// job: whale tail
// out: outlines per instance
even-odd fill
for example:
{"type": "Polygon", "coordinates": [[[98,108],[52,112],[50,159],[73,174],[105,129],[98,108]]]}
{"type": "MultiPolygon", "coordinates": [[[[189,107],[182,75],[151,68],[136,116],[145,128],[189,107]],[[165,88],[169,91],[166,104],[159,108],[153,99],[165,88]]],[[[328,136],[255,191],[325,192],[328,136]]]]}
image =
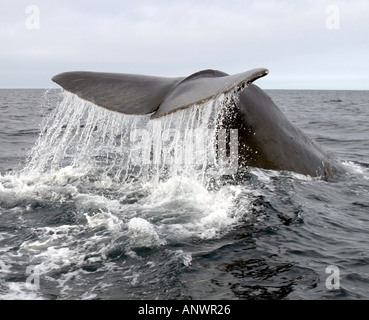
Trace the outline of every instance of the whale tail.
{"type": "Polygon", "coordinates": [[[53,77],[52,80],[68,91],[73,93],[83,99],[110,110],[126,114],[146,114],[153,113],[152,118],[157,118],[178,110],[188,107],[195,104],[202,103],[219,95],[242,87],[269,73],[267,69],[256,69],[230,76],[224,72],[213,70],[204,70],[193,74],[188,77],[170,78],[141,75],[112,73],[86,72],[79,71],[62,73],[53,77]]]}

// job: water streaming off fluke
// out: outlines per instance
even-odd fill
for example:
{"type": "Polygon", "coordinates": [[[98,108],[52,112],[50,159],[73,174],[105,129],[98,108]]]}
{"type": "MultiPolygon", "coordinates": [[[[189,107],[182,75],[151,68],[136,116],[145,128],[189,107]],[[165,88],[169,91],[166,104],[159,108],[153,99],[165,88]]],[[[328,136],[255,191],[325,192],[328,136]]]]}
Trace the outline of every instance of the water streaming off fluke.
{"type": "Polygon", "coordinates": [[[226,174],[235,174],[237,170],[237,150],[238,144],[237,129],[226,130],[221,127],[221,120],[231,95],[221,95],[217,99],[173,113],[166,117],[150,120],[149,116],[126,115],[99,108],[89,102],[82,100],[70,93],[64,92],[64,96],[58,107],[45,119],[36,145],[33,149],[24,172],[35,174],[50,173],[57,172],[64,168],[71,167],[81,172],[96,171],[108,176],[118,182],[140,179],[145,182],[162,180],[179,175],[192,178],[199,181],[206,187],[209,178],[217,178],[226,174]]]}

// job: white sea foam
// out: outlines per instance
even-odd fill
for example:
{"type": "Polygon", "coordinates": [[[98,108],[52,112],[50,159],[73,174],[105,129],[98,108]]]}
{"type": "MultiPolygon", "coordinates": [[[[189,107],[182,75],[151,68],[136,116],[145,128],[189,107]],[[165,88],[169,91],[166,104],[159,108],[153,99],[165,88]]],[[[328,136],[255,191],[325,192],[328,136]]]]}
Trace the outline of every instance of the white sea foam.
{"type": "MultiPolygon", "coordinates": [[[[149,116],[127,116],[99,108],[68,93],[64,93],[61,103],[44,121],[38,141],[30,154],[28,164],[19,172],[0,176],[0,201],[14,208],[19,208],[22,215],[33,212],[33,206],[42,203],[53,216],[53,210],[67,206],[70,214],[78,218],[79,223],[51,226],[39,226],[32,229],[32,236],[21,244],[17,255],[26,258],[28,264],[37,267],[42,277],[62,268],[87,265],[108,259],[110,253],[118,250],[134,258],[141,248],[158,248],[185,240],[216,238],[228,231],[247,213],[247,206],[235,206],[235,202],[241,197],[241,189],[237,186],[210,187],[212,182],[222,175],[220,166],[216,161],[217,146],[215,142],[218,131],[219,112],[227,96],[171,114],[164,120],[149,121],[149,116]],[[88,234],[87,239],[80,234],[88,234]]],[[[41,294],[27,291],[23,284],[10,283],[6,297],[27,298],[41,298],[41,294]]],[[[63,296],[68,290],[68,281],[81,278],[84,271],[78,268],[68,273],[60,275],[56,280],[63,296]]],[[[192,254],[177,250],[174,255],[187,267],[192,264],[192,254]]],[[[139,274],[127,272],[127,280],[134,284],[139,280],[139,274]]],[[[0,265],[5,272],[11,268],[7,262],[0,265]]],[[[82,296],[87,299],[95,296],[92,291],[82,296]]],[[[12,260],[11,254],[7,252],[4,257],[5,261],[12,260]]],[[[104,267],[110,264],[105,261],[104,267]]]]}
{"type": "Polygon", "coordinates": [[[42,294],[38,291],[33,289],[25,283],[19,282],[8,282],[7,285],[7,290],[8,291],[3,294],[1,294],[1,300],[43,300],[42,294]]]}
{"type": "Polygon", "coordinates": [[[146,247],[151,248],[159,246],[165,244],[165,240],[161,240],[159,236],[155,230],[155,226],[146,220],[141,218],[132,218],[128,223],[128,233],[130,241],[129,245],[131,248],[135,248],[146,247]]]}
{"type": "MultiPolygon", "coordinates": [[[[208,172],[217,173],[222,169],[216,161],[217,146],[215,140],[219,129],[218,122],[221,118],[225,105],[231,94],[221,96],[214,100],[179,111],[168,116],[164,121],[160,119],[149,121],[149,116],[129,116],[108,111],[78,98],[72,94],[65,92],[60,105],[44,121],[38,141],[31,153],[28,164],[18,176],[13,176],[8,191],[18,190],[20,196],[38,197],[43,199],[53,197],[50,201],[64,202],[66,198],[73,199],[78,211],[85,212],[89,225],[93,227],[102,221],[112,230],[114,225],[120,225],[119,221],[140,217],[126,213],[131,211],[130,205],[120,203],[126,199],[128,194],[144,192],[147,196],[138,198],[138,203],[148,210],[152,207],[162,214],[161,206],[180,204],[185,209],[171,207],[174,211],[191,216],[193,212],[185,210],[192,208],[194,212],[190,235],[194,234],[195,225],[204,225],[198,236],[208,238],[235,221],[232,213],[232,203],[234,196],[228,187],[215,191],[209,191],[208,184],[213,177],[208,172]],[[89,192],[80,192],[86,188],[89,192]],[[106,189],[111,193],[107,197],[106,189]],[[206,227],[211,231],[205,232],[206,227]]],[[[8,189],[1,180],[1,190],[8,189]]],[[[176,224],[175,228],[182,228],[176,224]]]]}
{"type": "Polygon", "coordinates": [[[186,253],[182,250],[178,250],[174,252],[174,256],[177,260],[178,259],[182,260],[183,265],[185,265],[187,267],[191,266],[192,262],[192,255],[190,253],[186,253]]]}
{"type": "Polygon", "coordinates": [[[344,161],[341,163],[349,174],[351,174],[364,178],[365,180],[369,180],[369,170],[366,168],[358,164],[351,161],[344,161]]]}

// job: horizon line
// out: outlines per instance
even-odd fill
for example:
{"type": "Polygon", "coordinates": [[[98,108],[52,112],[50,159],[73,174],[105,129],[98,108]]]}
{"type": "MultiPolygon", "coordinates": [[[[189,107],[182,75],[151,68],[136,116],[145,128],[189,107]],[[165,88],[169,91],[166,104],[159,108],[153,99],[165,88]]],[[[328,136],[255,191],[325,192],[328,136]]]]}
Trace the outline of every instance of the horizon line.
{"type": "MultiPolygon", "coordinates": [[[[329,88],[331,89],[319,88],[270,88],[266,88],[264,87],[261,89],[266,90],[281,90],[307,91],[369,91],[369,89],[335,89],[329,88]]],[[[63,88],[57,87],[0,87],[0,90],[64,90],[63,88]]]]}

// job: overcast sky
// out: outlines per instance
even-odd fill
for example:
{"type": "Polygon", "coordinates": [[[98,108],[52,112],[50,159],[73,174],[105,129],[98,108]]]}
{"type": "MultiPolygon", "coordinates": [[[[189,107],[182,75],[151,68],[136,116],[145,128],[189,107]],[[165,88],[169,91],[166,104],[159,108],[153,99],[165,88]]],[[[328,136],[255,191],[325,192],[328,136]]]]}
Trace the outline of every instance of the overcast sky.
{"type": "Polygon", "coordinates": [[[369,0],[262,0],[128,0],[74,0],[18,0],[10,1],[0,0],[0,88],[47,88],[56,86],[50,79],[60,72],[78,70],[144,74],[162,76],[186,76],[203,69],[216,69],[233,74],[260,67],[269,68],[270,74],[256,83],[263,88],[288,89],[369,89],[369,0]]]}

